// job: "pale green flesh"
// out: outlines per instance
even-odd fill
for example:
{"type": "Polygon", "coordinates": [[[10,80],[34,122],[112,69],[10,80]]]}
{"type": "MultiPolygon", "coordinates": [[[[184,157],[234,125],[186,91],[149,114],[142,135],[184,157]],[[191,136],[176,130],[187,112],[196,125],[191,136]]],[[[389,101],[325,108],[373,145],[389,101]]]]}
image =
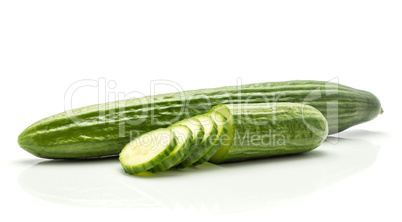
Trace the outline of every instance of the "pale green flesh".
{"type": "Polygon", "coordinates": [[[119,159],[123,167],[127,173],[132,174],[137,174],[145,171],[153,167],[158,164],[164,159],[172,152],[176,145],[176,138],[173,132],[169,129],[159,129],[142,135],[138,137],[129,143],[125,146],[120,154],[119,159]]]}
{"type": "Polygon", "coordinates": [[[217,126],[217,131],[216,135],[212,144],[205,154],[196,162],[192,165],[198,165],[208,161],[220,148],[222,144],[223,140],[222,142],[221,140],[226,137],[222,137],[227,133],[228,124],[225,117],[222,115],[218,113],[214,115],[211,115],[211,113],[207,113],[213,121],[214,121],[217,126]]]}
{"type": "Polygon", "coordinates": [[[172,130],[176,136],[177,140],[177,144],[175,148],[170,154],[170,155],[154,167],[149,170],[152,172],[158,172],[166,170],[172,167],[182,160],[182,159],[188,151],[193,142],[193,139],[192,132],[187,126],[183,125],[175,125],[168,128],[172,130]]]}

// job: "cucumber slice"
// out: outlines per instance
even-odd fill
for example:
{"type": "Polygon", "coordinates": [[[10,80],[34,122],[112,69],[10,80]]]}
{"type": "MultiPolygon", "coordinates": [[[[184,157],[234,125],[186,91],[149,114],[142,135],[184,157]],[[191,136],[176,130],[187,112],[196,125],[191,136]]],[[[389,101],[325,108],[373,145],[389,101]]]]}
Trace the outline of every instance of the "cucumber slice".
{"type": "Polygon", "coordinates": [[[133,140],[125,146],[119,156],[119,159],[125,171],[129,174],[137,174],[146,171],[150,169],[158,164],[167,157],[168,157],[175,147],[177,143],[175,135],[172,130],[164,128],[158,129],[142,135],[133,140]]]}
{"type": "Polygon", "coordinates": [[[199,120],[193,118],[189,118],[178,122],[172,125],[173,126],[181,125],[186,126],[191,130],[193,136],[194,142],[193,146],[194,145],[199,145],[203,139],[204,135],[204,131],[201,124],[199,120]]]}
{"type": "Polygon", "coordinates": [[[216,152],[208,161],[216,164],[221,162],[224,158],[224,157],[228,152],[233,143],[234,133],[234,123],[233,116],[229,109],[229,108],[224,105],[218,105],[214,107],[209,111],[209,112],[214,120],[219,121],[217,120],[219,119],[215,118],[216,113],[218,113],[224,116],[226,120],[227,124],[227,133],[223,135],[222,135],[220,148],[216,151],[216,152]]]}
{"type": "Polygon", "coordinates": [[[204,137],[204,131],[203,127],[201,123],[198,119],[190,118],[189,119],[185,119],[176,123],[171,126],[174,126],[183,125],[188,127],[191,130],[193,138],[193,143],[191,144],[189,149],[185,154],[181,161],[180,161],[175,165],[180,168],[184,168],[185,166],[182,162],[189,158],[193,153],[195,151],[199,148],[204,137]]]}
{"type": "Polygon", "coordinates": [[[183,161],[180,165],[180,167],[187,167],[192,165],[196,162],[203,156],[206,154],[211,147],[213,143],[217,133],[217,126],[216,124],[210,116],[211,115],[205,114],[204,114],[193,117],[193,119],[198,119],[201,124],[204,131],[204,136],[200,144],[195,150],[191,150],[192,152],[188,158],[183,161]]]}
{"type": "Polygon", "coordinates": [[[223,141],[222,140],[226,138],[226,136],[228,129],[228,122],[227,122],[225,117],[219,113],[215,113],[214,115],[211,115],[211,113],[208,113],[210,119],[213,119],[213,121],[217,126],[217,134],[210,138],[213,141],[211,146],[205,154],[196,162],[192,165],[198,165],[208,161],[219,149],[221,146],[223,141]]]}
{"type": "Polygon", "coordinates": [[[160,172],[168,169],[172,167],[182,160],[182,159],[188,151],[190,147],[193,143],[193,136],[192,132],[187,126],[183,125],[174,125],[170,127],[167,127],[172,130],[174,133],[177,139],[177,144],[173,151],[171,152],[167,158],[166,158],[161,162],[149,170],[149,171],[154,172],[160,172]]]}

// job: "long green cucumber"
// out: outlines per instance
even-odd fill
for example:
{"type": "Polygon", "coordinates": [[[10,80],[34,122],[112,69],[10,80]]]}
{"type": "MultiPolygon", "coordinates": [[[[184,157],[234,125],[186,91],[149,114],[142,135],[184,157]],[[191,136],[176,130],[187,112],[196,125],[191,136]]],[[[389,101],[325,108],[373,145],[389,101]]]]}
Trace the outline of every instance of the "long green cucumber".
{"type": "Polygon", "coordinates": [[[379,100],[371,93],[334,83],[317,81],[289,81],[285,82],[259,83],[245,85],[196,90],[152,96],[148,96],[140,98],[89,106],[68,111],[40,120],[27,128],[19,135],[18,142],[21,147],[34,155],[44,158],[88,158],[117,155],[130,140],[142,134],[161,127],[166,127],[177,121],[207,112],[211,107],[220,104],[256,103],[273,102],[296,102],[306,104],[316,108],[327,118],[330,134],[342,131],[353,126],[373,119],[380,113],[381,107],[379,100]]]}

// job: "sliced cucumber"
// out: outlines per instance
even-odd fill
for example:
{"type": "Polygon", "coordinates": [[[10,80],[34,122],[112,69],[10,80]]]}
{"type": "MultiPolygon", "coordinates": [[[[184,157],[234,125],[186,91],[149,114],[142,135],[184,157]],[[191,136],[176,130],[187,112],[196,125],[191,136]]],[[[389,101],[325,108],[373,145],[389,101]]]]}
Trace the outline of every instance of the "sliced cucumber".
{"type": "Polygon", "coordinates": [[[193,117],[195,119],[199,120],[204,130],[204,135],[203,139],[197,149],[192,151],[191,155],[181,163],[180,167],[185,167],[190,166],[199,161],[201,157],[205,155],[209,151],[212,146],[218,131],[217,126],[216,124],[208,113],[204,114],[193,117]]]}
{"type": "Polygon", "coordinates": [[[187,126],[183,125],[174,125],[168,128],[174,132],[174,133],[177,139],[177,144],[173,151],[170,154],[170,155],[158,164],[149,170],[149,171],[154,172],[158,172],[166,170],[172,167],[182,160],[182,159],[186,154],[189,150],[190,147],[193,143],[193,136],[192,132],[187,126]]]}
{"type": "Polygon", "coordinates": [[[223,136],[219,139],[221,144],[219,148],[215,153],[208,161],[214,163],[220,163],[223,159],[223,157],[227,154],[229,150],[232,145],[234,136],[234,123],[233,116],[229,108],[224,105],[218,105],[214,107],[208,112],[212,115],[211,116],[215,121],[219,121],[218,117],[214,117],[217,116],[217,112],[225,117],[225,121],[227,125],[227,133],[222,135],[223,136]]]}
{"type": "Polygon", "coordinates": [[[182,125],[186,126],[191,130],[193,138],[193,142],[190,147],[188,151],[185,154],[181,161],[180,161],[175,165],[180,168],[183,168],[187,165],[182,164],[183,162],[184,161],[192,156],[194,152],[196,152],[200,145],[204,137],[204,131],[203,127],[201,123],[198,119],[190,118],[178,122],[172,125],[173,126],[182,125]]]}
{"type": "Polygon", "coordinates": [[[158,129],[142,135],[133,140],[125,146],[119,156],[119,159],[125,171],[130,174],[137,174],[146,171],[150,169],[158,164],[167,157],[168,157],[175,147],[177,143],[176,137],[172,130],[164,128],[162,129],[158,129]]]}
{"type": "Polygon", "coordinates": [[[191,130],[193,137],[194,141],[194,145],[199,145],[203,139],[204,135],[204,131],[202,127],[202,125],[198,119],[190,118],[186,119],[185,119],[174,124],[172,126],[182,125],[186,126],[191,130]]]}
{"type": "Polygon", "coordinates": [[[213,140],[212,144],[205,154],[196,162],[192,165],[198,165],[208,161],[219,149],[223,142],[223,138],[225,140],[228,129],[228,123],[223,115],[219,113],[214,113],[216,114],[211,115],[211,113],[208,113],[210,119],[213,119],[213,121],[217,126],[217,134],[211,137],[210,139],[213,140]]]}

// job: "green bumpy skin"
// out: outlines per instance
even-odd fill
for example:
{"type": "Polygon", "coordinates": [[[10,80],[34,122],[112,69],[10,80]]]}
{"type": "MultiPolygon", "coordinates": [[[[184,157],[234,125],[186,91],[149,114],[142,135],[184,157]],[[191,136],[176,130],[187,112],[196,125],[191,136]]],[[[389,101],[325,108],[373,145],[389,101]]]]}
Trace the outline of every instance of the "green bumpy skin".
{"type": "Polygon", "coordinates": [[[18,137],[18,142],[21,147],[35,156],[52,159],[63,158],[94,158],[114,155],[118,155],[124,146],[132,139],[144,133],[163,127],[167,127],[175,122],[207,112],[212,106],[223,104],[280,102],[293,102],[307,104],[319,110],[327,118],[329,129],[329,134],[337,133],[355,125],[368,121],[376,117],[381,112],[381,105],[378,99],[371,93],[334,83],[317,81],[287,81],[285,82],[272,82],[196,90],[151,96],[84,107],[64,112],[41,120],[26,128],[18,137]]]}
{"type": "Polygon", "coordinates": [[[270,104],[267,103],[263,104],[245,104],[225,105],[230,110],[234,120],[234,133],[233,142],[226,155],[219,160],[215,160],[215,163],[233,162],[282,155],[302,153],[309,151],[317,147],[324,141],[328,134],[328,124],[326,119],[321,112],[311,106],[294,103],[274,103],[270,104]]]}

